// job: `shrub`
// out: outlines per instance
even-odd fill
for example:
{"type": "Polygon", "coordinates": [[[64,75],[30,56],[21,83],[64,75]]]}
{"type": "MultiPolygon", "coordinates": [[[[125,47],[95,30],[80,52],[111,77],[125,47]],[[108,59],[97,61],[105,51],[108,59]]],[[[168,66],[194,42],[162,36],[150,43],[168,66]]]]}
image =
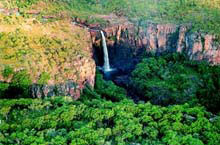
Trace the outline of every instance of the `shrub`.
{"type": "Polygon", "coordinates": [[[43,74],[42,72],[38,81],[38,84],[44,85],[42,84],[47,84],[50,79],[50,74],[46,73],[48,72],[43,72],[43,74]]]}
{"type": "Polygon", "coordinates": [[[14,73],[13,68],[9,67],[11,66],[6,66],[3,71],[2,74],[4,78],[7,78],[14,73]]]}
{"type": "Polygon", "coordinates": [[[18,97],[29,97],[30,93],[29,95],[29,88],[31,84],[31,80],[28,73],[26,72],[28,71],[23,70],[15,73],[14,73],[13,77],[11,81],[11,84],[10,82],[7,90],[5,90],[6,99],[7,98],[18,97]]]}
{"type": "Polygon", "coordinates": [[[9,86],[9,84],[8,83],[4,83],[0,82],[0,98],[3,98],[5,95],[5,91],[8,90],[9,86]]]}
{"type": "Polygon", "coordinates": [[[20,8],[25,8],[32,5],[33,4],[39,1],[40,0],[16,0],[16,5],[20,8]]]}
{"type": "Polygon", "coordinates": [[[101,75],[98,71],[96,74],[96,78],[95,89],[98,94],[100,94],[100,95],[108,100],[114,101],[118,101],[122,100],[126,98],[126,90],[114,84],[113,82],[109,81],[105,81],[103,78],[102,73],[101,75]]]}
{"type": "Polygon", "coordinates": [[[10,67],[5,67],[5,68],[2,73],[3,76],[6,80],[10,75],[12,78],[10,83],[2,82],[0,82],[0,97],[2,98],[25,97],[29,97],[29,88],[31,84],[31,80],[29,76],[29,75],[26,70],[23,70],[18,72],[14,72],[12,68],[10,67]]]}

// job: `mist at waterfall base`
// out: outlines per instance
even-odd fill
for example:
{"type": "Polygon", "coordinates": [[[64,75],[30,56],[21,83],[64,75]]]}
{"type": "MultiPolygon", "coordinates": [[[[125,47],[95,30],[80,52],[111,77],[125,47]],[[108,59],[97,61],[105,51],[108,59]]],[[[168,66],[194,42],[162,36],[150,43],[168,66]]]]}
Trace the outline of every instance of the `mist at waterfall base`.
{"type": "Polygon", "coordinates": [[[98,67],[99,69],[100,70],[101,70],[104,75],[104,78],[108,80],[111,80],[117,73],[118,75],[118,72],[116,68],[111,68],[109,58],[108,50],[106,42],[106,39],[103,31],[100,31],[102,38],[102,45],[104,57],[104,65],[102,67],[98,67]]]}

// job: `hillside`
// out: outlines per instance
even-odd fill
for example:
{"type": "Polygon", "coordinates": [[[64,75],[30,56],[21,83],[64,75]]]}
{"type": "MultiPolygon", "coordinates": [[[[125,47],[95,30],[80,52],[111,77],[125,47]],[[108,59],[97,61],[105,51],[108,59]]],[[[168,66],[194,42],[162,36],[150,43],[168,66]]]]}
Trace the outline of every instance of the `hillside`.
{"type": "MultiPolygon", "coordinates": [[[[94,68],[95,64],[92,58],[92,46],[88,31],[78,26],[72,25],[70,17],[59,19],[52,21],[46,18],[38,19],[38,17],[32,16],[25,16],[21,14],[20,10],[4,8],[0,16],[1,25],[0,26],[1,51],[0,60],[1,62],[0,69],[2,73],[0,80],[6,82],[14,81],[14,83],[20,83],[16,78],[16,73],[20,72],[20,76],[25,75],[27,81],[23,82],[20,80],[21,83],[28,87],[33,84],[46,85],[53,86],[53,88],[33,86],[32,89],[35,90],[33,96],[38,97],[46,96],[55,93],[53,93],[54,89],[59,89],[57,95],[76,95],[76,93],[70,91],[71,87],[65,84],[69,81],[71,81],[72,89],[76,90],[76,86],[74,84],[76,81],[79,85],[83,85],[87,79],[92,86],[93,84],[93,78],[95,74],[95,70],[94,68]],[[64,86],[65,88],[60,87],[56,85],[64,86]]],[[[7,86],[3,84],[2,90],[5,90],[7,86]]],[[[19,95],[18,91],[15,90],[14,95],[19,95]]],[[[8,2],[9,6],[14,6],[14,5],[8,2]]],[[[22,2],[26,6],[24,2],[22,2]]]]}

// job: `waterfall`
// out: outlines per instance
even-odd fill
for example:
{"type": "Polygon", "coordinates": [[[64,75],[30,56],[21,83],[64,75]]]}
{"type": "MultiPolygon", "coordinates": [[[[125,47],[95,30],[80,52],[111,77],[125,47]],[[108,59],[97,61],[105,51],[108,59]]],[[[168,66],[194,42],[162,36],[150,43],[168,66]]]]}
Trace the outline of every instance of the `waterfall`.
{"type": "Polygon", "coordinates": [[[111,70],[109,60],[108,51],[106,41],[105,36],[103,32],[104,31],[101,31],[102,39],[102,44],[104,55],[104,63],[103,68],[104,72],[112,71],[111,70]]]}

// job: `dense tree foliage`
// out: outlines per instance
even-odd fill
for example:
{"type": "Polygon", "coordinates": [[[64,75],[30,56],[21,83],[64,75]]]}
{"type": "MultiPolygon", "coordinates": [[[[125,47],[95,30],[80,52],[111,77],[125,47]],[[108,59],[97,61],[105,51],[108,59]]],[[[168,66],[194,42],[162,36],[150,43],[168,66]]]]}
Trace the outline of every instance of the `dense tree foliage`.
{"type": "Polygon", "coordinates": [[[172,145],[216,145],[220,143],[219,117],[212,120],[213,116],[200,107],[191,107],[187,104],[183,105],[178,105],[167,107],[161,107],[153,105],[149,103],[143,104],[134,104],[133,101],[127,99],[116,103],[100,99],[96,99],[80,101],[73,101],[70,99],[63,97],[56,97],[44,100],[38,99],[1,100],[0,101],[0,144],[14,144],[30,145],[43,144],[64,145],[68,144],[75,145],[98,144],[117,144],[124,145],[137,143],[149,145],[163,145],[167,144],[172,145]]]}
{"type": "Polygon", "coordinates": [[[188,60],[184,55],[178,54],[170,54],[160,57],[152,57],[145,59],[139,64],[136,67],[132,74],[132,84],[140,96],[142,96],[144,100],[150,100],[154,103],[163,105],[176,104],[187,102],[194,103],[199,102],[205,106],[212,111],[219,112],[220,110],[219,106],[220,100],[220,66],[211,66],[204,62],[197,62],[188,60]]]}
{"type": "Polygon", "coordinates": [[[102,98],[107,98],[105,99],[110,100],[114,102],[115,101],[120,101],[128,97],[126,95],[126,90],[120,87],[119,87],[116,85],[111,81],[107,81],[103,80],[103,75],[98,72],[96,75],[96,79],[95,88],[96,92],[102,96],[102,98]]]}
{"type": "MultiPolygon", "coordinates": [[[[126,96],[125,90],[115,85],[110,81],[103,80],[102,75],[97,72],[95,91],[88,87],[85,88],[84,92],[81,96],[80,100],[74,101],[68,97],[55,97],[40,99],[0,99],[0,145],[9,144],[35,145],[38,144],[68,145],[107,144],[116,144],[125,145],[130,144],[161,145],[212,145],[216,145],[220,143],[220,118],[206,111],[204,107],[191,105],[186,103],[182,105],[173,105],[166,107],[159,106],[141,102],[136,104],[126,96]]],[[[149,71],[146,67],[155,68],[165,66],[167,60],[176,59],[176,55],[158,59],[150,58],[148,62],[155,62],[154,66],[150,64],[142,66],[146,71],[149,76],[149,71]],[[157,61],[162,64],[158,66],[157,61]]],[[[24,82],[19,79],[15,82],[22,82],[23,85],[16,83],[19,86],[26,86],[24,82]]],[[[146,79],[143,70],[140,70],[140,75],[146,79]]],[[[5,71],[5,76],[9,71],[11,74],[10,68],[5,71]]],[[[136,67],[139,68],[145,60],[136,67]]],[[[170,66],[174,65],[170,62],[170,66]]],[[[174,83],[174,88],[176,87],[174,83]]]]}

